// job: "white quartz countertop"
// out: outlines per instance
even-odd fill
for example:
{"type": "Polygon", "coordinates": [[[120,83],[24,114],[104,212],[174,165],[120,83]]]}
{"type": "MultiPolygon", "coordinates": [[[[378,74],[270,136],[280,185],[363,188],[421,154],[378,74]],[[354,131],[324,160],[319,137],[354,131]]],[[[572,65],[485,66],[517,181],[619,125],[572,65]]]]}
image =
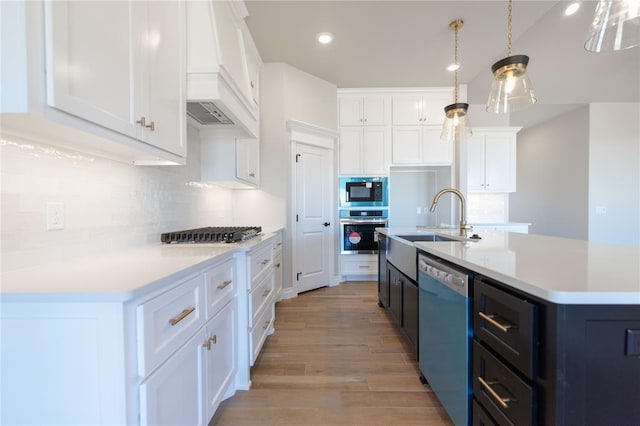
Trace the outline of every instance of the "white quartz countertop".
{"type": "MultiPolygon", "coordinates": [[[[413,243],[415,247],[537,297],[557,304],[605,304],[640,305],[640,247],[613,245],[586,241],[529,234],[512,233],[496,230],[476,230],[483,239],[475,241],[451,242],[446,241],[413,243]]],[[[433,233],[445,236],[457,236],[457,230],[401,228],[388,228],[380,232],[389,235],[414,235],[422,233],[433,233]]]]}
{"type": "Polygon", "coordinates": [[[178,280],[234,254],[239,251],[247,251],[276,234],[266,233],[242,243],[177,244],[157,244],[106,254],[75,259],[69,261],[12,271],[3,271],[0,280],[2,301],[99,301],[104,302],[129,300],[163,285],[169,280],[178,280]]]}

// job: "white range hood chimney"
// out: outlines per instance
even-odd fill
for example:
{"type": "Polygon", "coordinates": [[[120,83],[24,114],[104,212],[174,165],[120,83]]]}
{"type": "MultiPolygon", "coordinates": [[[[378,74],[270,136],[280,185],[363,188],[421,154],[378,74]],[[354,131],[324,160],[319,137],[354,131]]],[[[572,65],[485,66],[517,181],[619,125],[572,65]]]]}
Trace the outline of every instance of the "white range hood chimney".
{"type": "Polygon", "coordinates": [[[187,13],[187,112],[190,123],[199,128],[205,128],[226,137],[255,138],[258,133],[257,116],[258,112],[251,93],[243,35],[240,29],[244,19],[249,14],[243,2],[200,1],[193,0],[186,3],[187,13]]]}

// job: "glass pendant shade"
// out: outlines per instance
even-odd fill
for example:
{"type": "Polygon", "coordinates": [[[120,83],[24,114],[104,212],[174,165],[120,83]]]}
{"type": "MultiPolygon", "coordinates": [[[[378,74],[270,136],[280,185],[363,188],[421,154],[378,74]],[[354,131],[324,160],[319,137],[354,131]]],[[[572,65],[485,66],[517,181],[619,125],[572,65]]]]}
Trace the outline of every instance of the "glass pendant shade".
{"type": "Polygon", "coordinates": [[[442,140],[453,141],[466,139],[468,137],[472,136],[472,132],[467,113],[469,104],[465,103],[455,103],[446,106],[444,109],[446,117],[442,128],[441,137],[442,140]]]}
{"type": "Polygon", "coordinates": [[[525,55],[514,55],[503,59],[497,62],[492,66],[493,80],[486,109],[489,113],[508,113],[520,110],[535,103],[536,99],[535,95],[532,89],[530,80],[526,72],[526,69],[529,61],[529,57],[525,55]]]}
{"type": "Polygon", "coordinates": [[[614,51],[627,49],[640,45],[640,0],[602,0],[597,3],[593,21],[589,30],[585,44],[585,49],[592,52],[614,51]]]}

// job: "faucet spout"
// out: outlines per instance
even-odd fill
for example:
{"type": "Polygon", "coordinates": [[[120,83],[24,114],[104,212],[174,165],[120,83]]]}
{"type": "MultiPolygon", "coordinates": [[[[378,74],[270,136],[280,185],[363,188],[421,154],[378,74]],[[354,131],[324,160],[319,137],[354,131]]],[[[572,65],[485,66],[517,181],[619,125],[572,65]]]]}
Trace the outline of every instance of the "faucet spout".
{"type": "Polygon", "coordinates": [[[467,231],[470,227],[466,222],[466,213],[465,200],[464,196],[461,192],[454,188],[446,188],[437,192],[434,197],[431,205],[429,211],[434,212],[438,202],[441,196],[446,193],[451,193],[455,195],[460,201],[460,222],[459,226],[460,232],[460,236],[466,237],[467,231]]]}

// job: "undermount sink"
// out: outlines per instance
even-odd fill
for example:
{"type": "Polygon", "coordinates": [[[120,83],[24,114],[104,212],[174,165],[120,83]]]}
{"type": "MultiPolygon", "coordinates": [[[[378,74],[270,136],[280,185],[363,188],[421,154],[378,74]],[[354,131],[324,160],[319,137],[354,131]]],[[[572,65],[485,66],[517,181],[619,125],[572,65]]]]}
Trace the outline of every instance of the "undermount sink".
{"type": "Polygon", "coordinates": [[[419,241],[436,241],[434,242],[443,241],[459,241],[455,239],[433,234],[428,234],[426,235],[396,235],[396,237],[412,242],[419,241]]]}

